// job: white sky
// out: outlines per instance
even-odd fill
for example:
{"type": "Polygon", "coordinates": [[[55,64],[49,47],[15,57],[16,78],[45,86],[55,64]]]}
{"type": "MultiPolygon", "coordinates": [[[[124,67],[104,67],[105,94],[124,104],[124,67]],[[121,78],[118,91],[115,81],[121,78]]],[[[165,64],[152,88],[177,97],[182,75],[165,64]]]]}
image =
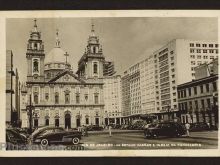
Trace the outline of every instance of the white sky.
{"type": "MultiPolygon", "coordinates": [[[[178,38],[197,40],[210,40],[217,41],[218,25],[217,18],[163,18],[152,18],[93,18],[95,25],[95,33],[98,35],[103,48],[103,52],[106,58],[106,59],[114,61],[117,73],[121,74],[130,66],[144,57],[149,56],[152,52],[161,47],[171,40],[178,38]]],[[[55,37],[56,29],[59,29],[59,33],[61,44],[61,48],[69,53],[69,59],[75,71],[77,70],[77,62],[83,54],[91,28],[91,18],[60,18],[50,19],[43,18],[37,20],[38,29],[42,32],[42,38],[44,42],[46,55],[55,45],[55,37]]],[[[27,72],[26,57],[26,47],[29,37],[29,33],[33,27],[34,24],[33,19],[25,19],[21,18],[11,19],[6,20],[6,48],[13,51],[14,57],[14,65],[18,70],[21,81],[25,81],[27,72]]]]}

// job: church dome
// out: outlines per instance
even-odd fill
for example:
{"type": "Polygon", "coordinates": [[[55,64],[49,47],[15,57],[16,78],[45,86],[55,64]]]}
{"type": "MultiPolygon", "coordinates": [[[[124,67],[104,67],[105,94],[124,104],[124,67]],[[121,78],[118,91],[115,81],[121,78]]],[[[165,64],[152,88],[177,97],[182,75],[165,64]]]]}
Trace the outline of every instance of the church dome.
{"type": "Polygon", "coordinates": [[[59,47],[56,47],[54,48],[46,55],[45,60],[45,64],[52,63],[65,63],[66,61],[65,54],[64,56],[65,52],[59,47]]]}

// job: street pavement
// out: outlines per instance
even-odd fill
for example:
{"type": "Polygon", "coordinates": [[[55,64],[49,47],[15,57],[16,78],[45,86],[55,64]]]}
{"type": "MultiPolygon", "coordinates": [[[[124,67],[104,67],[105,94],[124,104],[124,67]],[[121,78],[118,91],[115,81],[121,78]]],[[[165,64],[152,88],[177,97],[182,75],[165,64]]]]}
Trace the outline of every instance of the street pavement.
{"type": "Polygon", "coordinates": [[[182,137],[177,137],[173,138],[169,137],[159,137],[151,139],[146,139],[144,136],[143,130],[112,130],[112,136],[110,137],[107,130],[102,131],[97,131],[89,132],[88,136],[82,138],[79,145],[73,145],[69,144],[63,145],[62,144],[58,145],[53,144],[45,148],[40,145],[30,144],[31,148],[26,150],[146,150],[169,149],[218,149],[218,131],[208,131],[194,132],[190,132],[190,137],[186,137],[184,134],[182,137]]]}
{"type": "Polygon", "coordinates": [[[112,134],[111,138],[108,134],[93,134],[82,138],[81,143],[85,150],[120,150],[134,149],[139,150],[166,149],[216,149],[218,146],[218,132],[216,131],[190,132],[190,137],[183,136],[178,138],[163,137],[159,137],[152,139],[145,139],[144,136],[143,132],[138,131],[140,132],[118,133],[112,133],[112,134]]]}

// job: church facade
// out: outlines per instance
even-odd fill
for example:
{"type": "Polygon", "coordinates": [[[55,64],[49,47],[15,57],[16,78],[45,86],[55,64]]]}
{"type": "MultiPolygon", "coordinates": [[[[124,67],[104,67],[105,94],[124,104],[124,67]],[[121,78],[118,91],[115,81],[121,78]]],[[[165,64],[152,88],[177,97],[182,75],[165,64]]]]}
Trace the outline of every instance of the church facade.
{"type": "Polygon", "coordinates": [[[103,81],[104,77],[103,73],[104,69],[105,58],[103,54],[101,45],[100,45],[98,36],[95,35],[94,25],[92,25],[91,33],[89,37],[85,51],[78,63],[78,69],[76,73],[71,69],[71,64],[68,60],[68,54],[61,47],[58,32],[56,34],[56,39],[54,47],[46,56],[44,52],[44,45],[42,40],[40,31],[38,29],[36,19],[27,44],[26,58],[28,67],[27,80],[26,84],[22,85],[21,94],[21,113],[22,127],[29,127],[29,120],[30,114],[27,109],[31,99],[34,106],[33,115],[33,127],[50,126],[58,126],[66,128],[73,128],[85,125],[104,125],[104,110],[103,81]]]}

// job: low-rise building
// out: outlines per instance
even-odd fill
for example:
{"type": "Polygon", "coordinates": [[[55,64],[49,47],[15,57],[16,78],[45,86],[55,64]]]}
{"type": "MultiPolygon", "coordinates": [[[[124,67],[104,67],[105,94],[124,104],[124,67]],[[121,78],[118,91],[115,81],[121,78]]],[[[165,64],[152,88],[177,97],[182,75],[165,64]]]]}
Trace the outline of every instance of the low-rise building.
{"type": "Polygon", "coordinates": [[[215,61],[208,64],[204,64],[198,67],[195,71],[195,75],[200,75],[199,78],[189,82],[182,84],[178,85],[177,89],[178,91],[178,104],[180,112],[181,118],[182,123],[193,123],[204,122],[209,123],[213,125],[218,125],[218,74],[214,72],[211,74],[207,72],[206,71],[215,63],[214,65],[217,66],[216,61],[215,61]],[[201,70],[198,69],[201,68],[201,70]]]}

